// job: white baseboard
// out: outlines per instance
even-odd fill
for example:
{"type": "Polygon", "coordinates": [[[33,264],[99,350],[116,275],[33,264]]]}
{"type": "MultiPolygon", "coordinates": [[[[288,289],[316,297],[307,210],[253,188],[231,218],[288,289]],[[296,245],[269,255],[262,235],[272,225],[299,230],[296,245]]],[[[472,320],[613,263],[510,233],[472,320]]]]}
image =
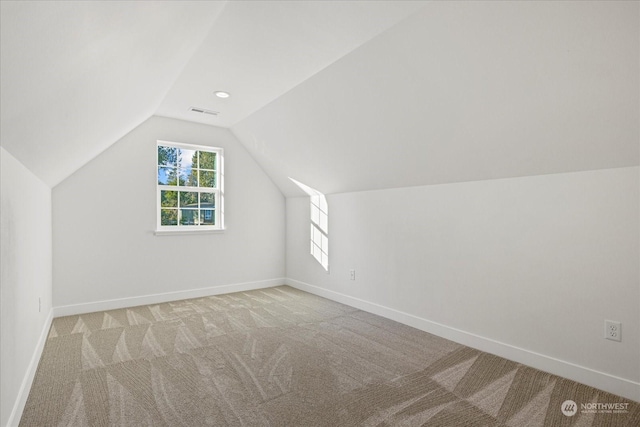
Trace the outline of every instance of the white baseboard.
{"type": "Polygon", "coordinates": [[[282,285],[285,283],[285,278],[275,278],[266,280],[240,283],[180,291],[171,292],[108,300],[54,307],[53,310],[53,317],[57,317],[80,314],[138,306],[142,305],[155,304],[167,302],[229,293],[246,291],[282,285]]]}
{"type": "Polygon", "coordinates": [[[640,402],[640,383],[632,381],[558,359],[517,347],[467,332],[384,306],[296,280],[287,278],[285,282],[289,286],[369,312],[479,350],[483,351],[556,375],[603,390],[635,401],[640,402]]]}
{"type": "Polygon", "coordinates": [[[27,400],[52,322],[54,317],[79,314],[158,303],[215,295],[259,289],[282,285],[286,282],[284,278],[277,278],[267,280],[226,285],[197,289],[134,297],[55,307],[50,310],[30,362],[11,413],[8,420],[7,427],[18,426],[27,400]]]}
{"type": "Polygon", "coordinates": [[[34,379],[35,375],[44,347],[51,325],[53,317],[53,309],[51,309],[45,321],[35,349],[28,366],[11,413],[8,419],[7,426],[8,427],[18,426],[34,379]]]}

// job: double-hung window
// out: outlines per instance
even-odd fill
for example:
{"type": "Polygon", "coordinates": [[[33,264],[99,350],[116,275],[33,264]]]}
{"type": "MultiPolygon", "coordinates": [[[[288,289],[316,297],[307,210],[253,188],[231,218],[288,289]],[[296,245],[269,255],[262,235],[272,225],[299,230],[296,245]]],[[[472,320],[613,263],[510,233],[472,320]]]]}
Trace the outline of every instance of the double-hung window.
{"type": "Polygon", "coordinates": [[[327,272],[329,268],[328,261],[328,205],[325,195],[314,190],[316,194],[310,196],[311,201],[310,208],[311,219],[310,236],[310,252],[327,272]]]}
{"type": "Polygon", "coordinates": [[[170,142],[158,141],[157,146],[157,227],[158,231],[190,231],[223,230],[223,175],[222,171],[223,163],[222,148],[199,146],[170,142]]]}

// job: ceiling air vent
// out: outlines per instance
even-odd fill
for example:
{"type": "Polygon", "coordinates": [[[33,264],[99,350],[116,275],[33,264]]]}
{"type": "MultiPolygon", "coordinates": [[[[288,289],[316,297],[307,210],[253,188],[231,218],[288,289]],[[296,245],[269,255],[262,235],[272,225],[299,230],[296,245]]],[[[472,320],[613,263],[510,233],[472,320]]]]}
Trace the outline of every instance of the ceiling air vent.
{"type": "Polygon", "coordinates": [[[217,116],[218,114],[218,112],[213,111],[204,109],[202,108],[194,107],[190,107],[189,111],[197,113],[202,114],[213,116],[217,116]]]}

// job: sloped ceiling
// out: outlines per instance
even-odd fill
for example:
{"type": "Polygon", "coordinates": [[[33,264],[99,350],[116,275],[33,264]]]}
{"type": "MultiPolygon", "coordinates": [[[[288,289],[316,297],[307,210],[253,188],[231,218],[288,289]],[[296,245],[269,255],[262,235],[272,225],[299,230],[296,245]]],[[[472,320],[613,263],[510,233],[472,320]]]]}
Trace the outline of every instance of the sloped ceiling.
{"type": "Polygon", "coordinates": [[[3,2],[0,9],[1,21],[1,141],[3,146],[45,182],[53,186],[94,157],[153,114],[189,58],[200,44],[223,7],[225,2],[3,2]]]}
{"type": "Polygon", "coordinates": [[[411,1],[230,1],[200,48],[193,56],[157,111],[158,115],[226,127],[232,126],[383,31],[427,4],[411,1]],[[193,106],[219,112],[217,117],[202,115],[188,111],[193,106]],[[218,90],[228,91],[233,95],[227,99],[216,98],[213,93],[218,90]]]}
{"type": "Polygon", "coordinates": [[[420,2],[230,1],[173,1],[1,2],[1,144],[49,185],[54,186],[153,114],[227,127],[260,108],[339,58],[424,5],[420,2]],[[186,110],[191,106],[211,108],[221,112],[213,121],[186,110]],[[230,91],[233,97],[222,103],[212,95],[217,88],[230,91]]]}
{"type": "Polygon", "coordinates": [[[153,114],[230,128],[288,197],[303,194],[288,177],[327,193],[454,182],[637,165],[639,161],[640,71],[640,4],[636,2],[326,2],[304,1],[152,2],[1,2],[1,104],[0,141],[4,147],[52,187],[153,114]],[[220,112],[216,118],[199,116],[187,111],[192,105],[220,112]],[[233,95],[224,101],[213,97],[213,90],[227,90],[233,95]]]}
{"type": "Polygon", "coordinates": [[[331,193],[467,181],[639,165],[640,86],[639,3],[635,2],[434,2],[312,77],[231,128],[287,196],[303,194],[287,177],[293,178],[324,193],[331,193]]]}

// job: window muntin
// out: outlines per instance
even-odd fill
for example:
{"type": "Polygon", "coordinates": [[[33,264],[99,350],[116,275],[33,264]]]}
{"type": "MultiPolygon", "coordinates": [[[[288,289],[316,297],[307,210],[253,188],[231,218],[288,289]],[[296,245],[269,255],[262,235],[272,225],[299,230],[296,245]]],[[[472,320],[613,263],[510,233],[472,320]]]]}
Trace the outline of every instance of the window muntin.
{"type": "Polygon", "coordinates": [[[310,238],[310,252],[323,268],[328,271],[328,206],[326,198],[324,194],[318,192],[310,197],[310,215],[311,219],[310,238]]]}
{"type": "Polygon", "coordinates": [[[223,200],[222,181],[222,149],[213,147],[199,146],[162,141],[157,142],[157,229],[162,231],[217,230],[223,229],[222,218],[222,204],[223,200]]]}
{"type": "Polygon", "coordinates": [[[289,179],[310,196],[310,253],[323,268],[328,272],[329,270],[329,259],[328,255],[329,249],[328,240],[328,203],[325,195],[317,190],[302,183],[289,176],[289,179]]]}

